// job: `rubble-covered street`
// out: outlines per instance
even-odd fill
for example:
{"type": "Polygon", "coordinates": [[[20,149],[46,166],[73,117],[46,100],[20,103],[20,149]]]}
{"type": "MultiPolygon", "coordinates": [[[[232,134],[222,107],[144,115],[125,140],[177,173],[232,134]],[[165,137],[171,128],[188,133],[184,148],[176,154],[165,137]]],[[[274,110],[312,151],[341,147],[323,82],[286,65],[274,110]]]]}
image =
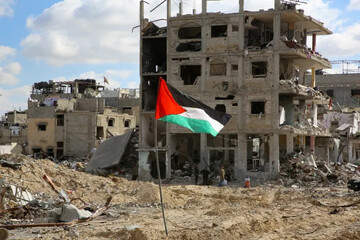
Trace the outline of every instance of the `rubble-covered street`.
{"type": "MultiPolygon", "coordinates": [[[[356,239],[360,238],[360,207],[360,194],[348,191],[347,186],[336,184],[331,187],[303,187],[295,183],[288,187],[281,181],[269,181],[258,186],[248,189],[242,188],[242,182],[230,182],[229,187],[206,186],[196,186],[189,183],[181,185],[163,185],[163,194],[169,234],[169,239],[356,239]]],[[[102,177],[76,171],[63,165],[58,165],[48,160],[37,160],[20,155],[0,155],[1,159],[22,164],[20,168],[13,168],[8,165],[0,167],[1,177],[5,179],[3,187],[14,185],[21,186],[35,199],[23,206],[7,192],[4,196],[1,225],[33,224],[52,219],[47,214],[62,205],[64,201],[43,178],[44,174],[54,183],[56,189],[63,189],[69,199],[79,198],[84,201],[76,200],[71,202],[79,209],[85,209],[93,212],[104,206],[109,195],[113,197],[108,209],[100,216],[86,222],[54,227],[41,227],[17,228],[8,230],[10,239],[148,239],[166,239],[161,212],[158,187],[155,183],[131,181],[122,178],[109,176],[102,177]]]]}

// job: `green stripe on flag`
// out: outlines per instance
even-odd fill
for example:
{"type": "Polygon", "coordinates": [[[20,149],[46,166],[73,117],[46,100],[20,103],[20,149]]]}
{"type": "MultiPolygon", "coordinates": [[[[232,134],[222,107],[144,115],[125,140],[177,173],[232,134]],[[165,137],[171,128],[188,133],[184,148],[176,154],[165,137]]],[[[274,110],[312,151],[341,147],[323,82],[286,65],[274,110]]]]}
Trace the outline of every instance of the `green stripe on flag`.
{"type": "Polygon", "coordinates": [[[184,127],[188,128],[194,132],[203,133],[208,133],[214,136],[216,136],[218,133],[211,125],[208,121],[189,118],[188,118],[178,115],[168,115],[158,119],[160,120],[180,125],[184,127]]]}

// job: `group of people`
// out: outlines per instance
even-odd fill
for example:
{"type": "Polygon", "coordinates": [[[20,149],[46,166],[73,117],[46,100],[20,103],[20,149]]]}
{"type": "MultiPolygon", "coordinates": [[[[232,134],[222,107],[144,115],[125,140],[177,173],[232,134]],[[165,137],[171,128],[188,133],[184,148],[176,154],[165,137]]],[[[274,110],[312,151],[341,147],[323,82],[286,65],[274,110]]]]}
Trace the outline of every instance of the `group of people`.
{"type": "MultiPolygon", "coordinates": [[[[198,184],[199,175],[202,174],[203,180],[202,186],[203,185],[211,185],[212,183],[211,179],[209,177],[211,173],[208,167],[206,167],[202,170],[200,172],[198,166],[196,163],[194,169],[195,181],[195,185],[199,185],[198,184]]],[[[225,167],[223,166],[221,166],[219,176],[219,181],[218,185],[221,186],[227,186],[227,183],[230,179],[230,174],[228,171],[226,174],[225,167]]]]}

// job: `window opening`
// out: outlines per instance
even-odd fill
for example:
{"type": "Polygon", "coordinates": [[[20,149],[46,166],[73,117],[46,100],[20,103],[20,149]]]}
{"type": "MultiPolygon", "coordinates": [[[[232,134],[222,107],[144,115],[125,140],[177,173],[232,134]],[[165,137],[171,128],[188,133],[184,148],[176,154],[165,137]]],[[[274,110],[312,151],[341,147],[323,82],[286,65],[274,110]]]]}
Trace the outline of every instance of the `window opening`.
{"type": "Polygon", "coordinates": [[[64,126],[64,115],[57,115],[57,126],[64,126]]]}
{"type": "Polygon", "coordinates": [[[215,106],[215,110],[219,111],[220,112],[226,113],[226,106],[223,104],[219,104],[215,106]]]}
{"type": "Polygon", "coordinates": [[[331,90],[326,90],[326,94],[330,97],[333,97],[334,95],[334,90],[330,89],[331,90]]]}
{"type": "Polygon", "coordinates": [[[251,102],[251,114],[265,114],[265,102],[263,101],[257,101],[255,102],[251,102]]]}
{"type": "Polygon", "coordinates": [[[180,67],[181,69],[181,78],[183,81],[185,86],[186,85],[191,85],[196,84],[197,80],[197,78],[201,76],[201,65],[185,65],[180,67]]]}
{"type": "Polygon", "coordinates": [[[179,29],[178,34],[179,39],[194,39],[201,38],[201,27],[199,26],[197,27],[183,27],[179,29]]]}
{"type": "Polygon", "coordinates": [[[41,131],[46,131],[46,124],[39,124],[38,126],[38,130],[41,131]]]}
{"type": "Polygon", "coordinates": [[[360,89],[352,89],[351,92],[351,96],[356,97],[360,97],[360,89]]]}
{"type": "Polygon", "coordinates": [[[130,126],[131,121],[130,120],[126,120],[124,123],[124,127],[129,128],[130,126]]]}
{"type": "Polygon", "coordinates": [[[215,38],[218,37],[227,37],[227,25],[217,25],[215,26],[211,26],[211,37],[215,38]]]}
{"type": "Polygon", "coordinates": [[[113,127],[114,126],[115,120],[114,118],[110,118],[108,121],[108,125],[109,127],[113,127]]]}
{"type": "Polygon", "coordinates": [[[252,65],[252,74],[254,78],[265,78],[267,75],[267,63],[265,62],[253,62],[252,65]]]}
{"type": "Polygon", "coordinates": [[[214,60],[210,65],[210,75],[213,76],[226,75],[226,63],[224,61],[220,60],[214,60]]]}

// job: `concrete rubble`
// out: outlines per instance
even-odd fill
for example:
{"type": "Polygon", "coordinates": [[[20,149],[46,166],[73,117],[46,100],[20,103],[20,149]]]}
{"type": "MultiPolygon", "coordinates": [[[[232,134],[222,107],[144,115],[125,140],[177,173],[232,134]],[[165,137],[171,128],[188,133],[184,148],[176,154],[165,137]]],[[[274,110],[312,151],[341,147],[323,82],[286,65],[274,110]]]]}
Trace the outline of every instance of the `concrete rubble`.
{"type": "Polygon", "coordinates": [[[280,177],[278,181],[289,187],[294,186],[314,186],[318,187],[323,186],[323,187],[330,186],[343,186],[352,178],[360,176],[359,166],[351,163],[330,163],[325,161],[320,157],[315,155],[303,153],[302,152],[298,153],[293,153],[281,156],[282,163],[281,168],[280,177]]]}

